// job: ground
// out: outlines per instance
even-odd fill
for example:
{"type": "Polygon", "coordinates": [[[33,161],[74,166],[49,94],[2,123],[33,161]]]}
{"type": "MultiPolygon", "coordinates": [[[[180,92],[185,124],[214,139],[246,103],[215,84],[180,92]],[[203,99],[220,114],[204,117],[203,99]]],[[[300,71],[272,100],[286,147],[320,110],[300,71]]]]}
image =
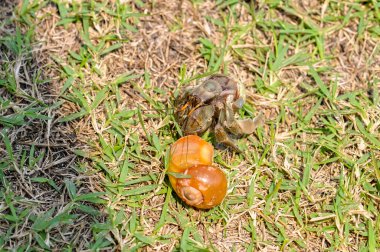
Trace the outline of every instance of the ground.
{"type": "MultiPolygon", "coordinates": [[[[0,8],[0,250],[32,250],[173,251],[380,251],[380,114],[379,91],[380,59],[380,4],[376,1],[185,1],[126,1],[120,0],[94,1],[2,0],[0,8]],[[173,192],[166,175],[169,147],[180,135],[173,114],[173,101],[181,89],[212,73],[224,73],[245,85],[248,99],[238,116],[251,119],[261,112],[265,115],[266,123],[253,134],[237,141],[243,153],[220,148],[215,151],[215,162],[228,176],[228,194],[221,205],[205,212],[186,206],[173,192]]],[[[202,137],[216,145],[213,135],[207,133],[202,137]]]]}

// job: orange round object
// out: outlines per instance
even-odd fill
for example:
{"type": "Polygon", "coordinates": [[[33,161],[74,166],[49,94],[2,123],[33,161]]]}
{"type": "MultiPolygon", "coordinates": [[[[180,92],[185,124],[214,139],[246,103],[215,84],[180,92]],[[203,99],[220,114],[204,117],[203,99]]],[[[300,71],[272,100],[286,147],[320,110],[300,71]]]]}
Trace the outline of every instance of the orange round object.
{"type": "Polygon", "coordinates": [[[225,175],[223,171],[215,166],[205,165],[196,165],[185,170],[184,174],[192,176],[189,178],[177,179],[176,191],[179,197],[183,200],[189,205],[202,209],[208,209],[220,204],[223,200],[226,194],[227,190],[227,180],[225,175]]]}
{"type": "Polygon", "coordinates": [[[203,209],[211,208],[221,203],[225,196],[227,191],[227,180],[224,172],[220,169],[212,165],[213,161],[213,146],[196,135],[188,135],[176,141],[172,146],[170,152],[170,158],[168,170],[170,172],[176,173],[179,175],[188,176],[191,178],[177,178],[181,176],[168,175],[173,188],[179,197],[189,205],[203,209]]]}
{"type": "MultiPolygon", "coordinates": [[[[204,140],[198,136],[194,135],[188,135],[177,140],[172,146],[170,152],[168,172],[182,173],[188,168],[198,164],[207,165],[211,165],[213,161],[214,150],[212,145],[204,140]]],[[[171,182],[174,189],[176,183],[175,178],[169,175],[170,182],[171,182]]]]}

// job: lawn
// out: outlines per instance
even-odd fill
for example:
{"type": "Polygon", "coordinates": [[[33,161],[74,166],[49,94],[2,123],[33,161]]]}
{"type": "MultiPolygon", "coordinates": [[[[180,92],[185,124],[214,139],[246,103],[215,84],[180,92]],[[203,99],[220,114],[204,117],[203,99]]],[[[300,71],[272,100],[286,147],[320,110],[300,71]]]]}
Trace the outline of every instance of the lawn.
{"type": "MultiPolygon", "coordinates": [[[[380,5],[378,1],[330,0],[322,1],[236,0],[126,1],[120,0],[94,1],[2,0],[0,4],[0,251],[315,251],[380,251],[380,5]],[[216,148],[214,160],[228,177],[228,193],[222,204],[208,211],[194,209],[183,203],[174,193],[166,175],[169,146],[182,135],[173,115],[173,102],[184,87],[195,84],[200,79],[215,73],[223,73],[245,85],[248,99],[239,113],[240,118],[252,118],[262,112],[266,121],[253,134],[238,140],[242,154],[225,148],[216,148]]],[[[201,137],[217,146],[212,131],[201,137]]]]}

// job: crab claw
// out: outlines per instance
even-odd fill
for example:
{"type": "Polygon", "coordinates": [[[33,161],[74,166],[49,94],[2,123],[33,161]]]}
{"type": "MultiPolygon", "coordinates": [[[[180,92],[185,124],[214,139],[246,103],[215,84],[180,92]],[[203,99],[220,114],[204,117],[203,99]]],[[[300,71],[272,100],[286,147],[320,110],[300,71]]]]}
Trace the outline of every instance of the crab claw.
{"type": "Polygon", "coordinates": [[[206,106],[203,106],[189,112],[188,118],[184,122],[182,130],[183,130],[185,135],[194,134],[198,135],[203,133],[204,132],[211,126],[212,122],[212,117],[215,111],[214,107],[210,105],[206,106]]]}

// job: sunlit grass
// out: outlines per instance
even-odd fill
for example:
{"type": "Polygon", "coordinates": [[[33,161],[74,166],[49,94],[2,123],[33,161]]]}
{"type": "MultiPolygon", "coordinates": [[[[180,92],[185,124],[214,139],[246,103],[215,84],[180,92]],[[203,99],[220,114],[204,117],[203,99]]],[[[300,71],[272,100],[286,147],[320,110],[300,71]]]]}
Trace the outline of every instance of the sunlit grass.
{"type": "MultiPolygon", "coordinates": [[[[14,25],[0,37],[0,127],[0,249],[20,249],[111,250],[138,251],[143,248],[165,251],[246,251],[272,250],[301,251],[311,249],[335,251],[375,251],[379,249],[380,219],[378,211],[380,202],[379,67],[379,5],[376,1],[355,3],[334,1],[314,5],[279,1],[218,1],[214,3],[201,1],[186,2],[179,13],[174,2],[135,3],[41,1],[24,1],[14,9],[16,20],[7,18],[3,25],[14,25]],[[200,211],[187,206],[175,195],[166,177],[169,147],[181,134],[173,116],[173,101],[180,89],[211,73],[223,73],[245,83],[248,99],[238,116],[252,118],[262,111],[268,120],[254,134],[238,141],[242,154],[234,153],[227,149],[217,149],[214,160],[225,172],[229,180],[228,195],[221,205],[208,211],[200,211]]],[[[212,134],[207,133],[202,137],[216,144],[212,134]]]]}

